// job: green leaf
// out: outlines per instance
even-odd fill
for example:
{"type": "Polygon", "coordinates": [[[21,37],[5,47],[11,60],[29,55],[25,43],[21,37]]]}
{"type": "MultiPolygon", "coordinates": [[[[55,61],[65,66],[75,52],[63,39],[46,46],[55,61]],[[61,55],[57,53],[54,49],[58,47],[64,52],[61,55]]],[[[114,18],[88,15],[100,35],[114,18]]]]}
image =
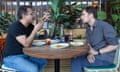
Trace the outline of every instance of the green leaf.
{"type": "Polygon", "coordinates": [[[50,34],[49,32],[49,37],[52,37],[54,32],[55,27],[55,23],[51,23],[50,34]]]}
{"type": "Polygon", "coordinates": [[[4,12],[2,12],[2,15],[0,17],[0,30],[4,30],[2,31],[7,32],[8,30],[8,28],[12,22],[16,20],[15,16],[9,16],[8,13],[4,12]]]}
{"type": "Polygon", "coordinates": [[[118,19],[118,15],[117,14],[113,14],[111,15],[113,22],[115,22],[116,23],[118,19]]]}
{"type": "Polygon", "coordinates": [[[97,19],[101,20],[105,20],[107,17],[106,13],[103,11],[98,11],[97,14],[97,19]]]}
{"type": "Polygon", "coordinates": [[[64,4],[66,0],[51,0],[51,4],[52,2],[51,7],[51,8],[53,12],[54,17],[53,17],[55,21],[57,19],[60,13],[60,10],[61,8],[64,4]]]}

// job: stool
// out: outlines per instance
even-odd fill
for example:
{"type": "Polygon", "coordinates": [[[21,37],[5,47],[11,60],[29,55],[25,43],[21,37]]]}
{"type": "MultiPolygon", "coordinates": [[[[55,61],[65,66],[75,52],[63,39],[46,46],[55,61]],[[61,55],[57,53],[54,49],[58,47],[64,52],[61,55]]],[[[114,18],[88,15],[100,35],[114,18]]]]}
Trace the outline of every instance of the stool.
{"type": "Polygon", "coordinates": [[[12,68],[10,68],[6,66],[3,64],[2,64],[1,68],[2,72],[18,72],[18,71],[12,68]]]}

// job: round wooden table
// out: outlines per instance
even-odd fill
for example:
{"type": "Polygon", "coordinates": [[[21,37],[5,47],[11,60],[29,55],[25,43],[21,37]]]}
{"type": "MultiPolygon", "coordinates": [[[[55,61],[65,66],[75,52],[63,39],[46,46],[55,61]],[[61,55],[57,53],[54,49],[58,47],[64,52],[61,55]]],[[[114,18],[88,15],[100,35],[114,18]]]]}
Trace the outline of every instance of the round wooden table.
{"type": "Polygon", "coordinates": [[[55,60],[55,72],[60,72],[60,67],[59,60],[62,59],[68,59],[79,56],[86,54],[89,50],[88,46],[84,45],[84,46],[75,47],[71,46],[67,48],[57,49],[50,48],[50,46],[46,46],[36,47],[24,48],[23,50],[24,54],[34,57],[38,58],[53,59],[55,60]]]}

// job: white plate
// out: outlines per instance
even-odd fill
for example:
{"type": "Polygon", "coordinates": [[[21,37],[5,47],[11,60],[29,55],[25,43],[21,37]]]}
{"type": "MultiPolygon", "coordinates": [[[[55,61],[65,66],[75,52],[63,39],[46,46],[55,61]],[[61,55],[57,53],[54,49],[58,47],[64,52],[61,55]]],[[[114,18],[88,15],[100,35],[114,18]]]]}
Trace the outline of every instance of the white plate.
{"type": "Polygon", "coordinates": [[[85,44],[82,42],[70,42],[70,45],[75,46],[83,46],[85,44]]]}
{"type": "Polygon", "coordinates": [[[54,44],[50,45],[50,47],[56,49],[65,48],[69,46],[69,44],[67,43],[56,43],[58,44],[54,44]]]}
{"type": "Polygon", "coordinates": [[[45,42],[33,42],[32,45],[36,46],[40,46],[45,45],[45,42]]]}

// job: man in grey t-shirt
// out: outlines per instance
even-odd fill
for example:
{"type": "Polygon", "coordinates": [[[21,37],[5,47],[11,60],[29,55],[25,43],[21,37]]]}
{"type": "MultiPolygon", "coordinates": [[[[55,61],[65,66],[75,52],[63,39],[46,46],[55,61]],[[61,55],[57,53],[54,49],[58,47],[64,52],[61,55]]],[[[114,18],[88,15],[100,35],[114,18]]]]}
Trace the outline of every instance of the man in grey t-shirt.
{"type": "Polygon", "coordinates": [[[91,66],[106,66],[112,64],[114,59],[115,53],[118,46],[118,41],[116,37],[117,33],[116,35],[116,32],[111,25],[106,22],[100,21],[96,19],[97,17],[97,12],[95,8],[91,7],[88,7],[82,10],[82,12],[81,19],[84,24],[87,24],[86,31],[86,40],[90,48],[90,49],[87,55],[82,56],[75,58],[74,57],[71,61],[72,65],[72,72],[84,72],[83,69],[84,67],[91,66]]]}

